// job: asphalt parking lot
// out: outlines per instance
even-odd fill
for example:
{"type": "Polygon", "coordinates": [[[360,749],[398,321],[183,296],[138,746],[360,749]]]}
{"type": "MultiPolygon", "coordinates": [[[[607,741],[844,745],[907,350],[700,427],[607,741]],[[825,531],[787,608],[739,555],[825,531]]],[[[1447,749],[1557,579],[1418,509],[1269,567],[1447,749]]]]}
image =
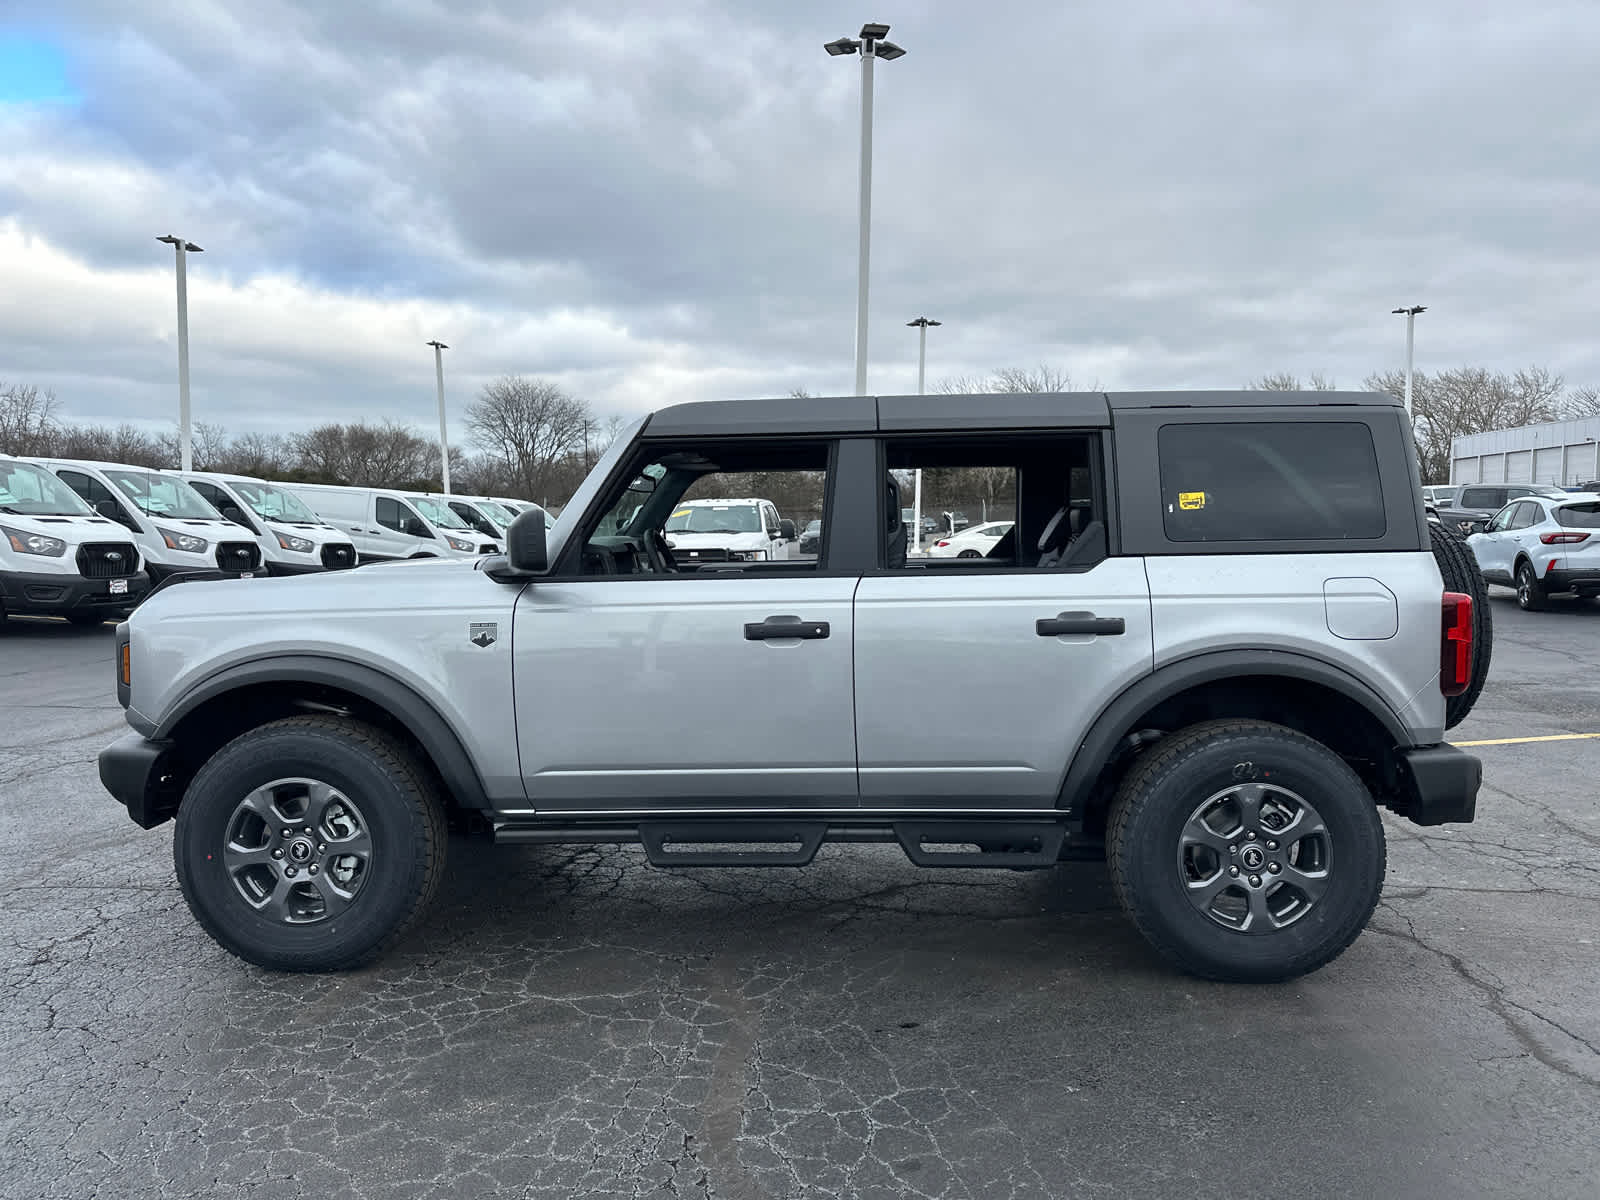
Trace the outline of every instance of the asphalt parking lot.
{"type": "Polygon", "coordinates": [[[1200,983],[1166,969],[1115,907],[1100,866],[1069,865],[1043,873],[919,871],[888,847],[826,847],[809,869],[653,871],[637,848],[500,847],[457,840],[444,893],[429,922],[383,962],[354,974],[274,976],[230,958],[193,924],[172,877],[171,826],[141,832],[98,786],[94,755],[125,728],[111,691],[110,632],[21,620],[0,629],[0,857],[6,907],[0,949],[0,1196],[53,1197],[883,1196],[1008,1197],[1502,1196],[1595,1197],[1600,1173],[1600,740],[1501,741],[1600,732],[1600,604],[1569,602],[1524,615],[1496,588],[1494,668],[1478,709],[1451,737],[1480,743],[1487,776],[1475,825],[1425,830],[1387,819],[1391,861],[1384,901],[1366,933],[1332,967],[1289,985],[1253,988],[1200,983]]]}

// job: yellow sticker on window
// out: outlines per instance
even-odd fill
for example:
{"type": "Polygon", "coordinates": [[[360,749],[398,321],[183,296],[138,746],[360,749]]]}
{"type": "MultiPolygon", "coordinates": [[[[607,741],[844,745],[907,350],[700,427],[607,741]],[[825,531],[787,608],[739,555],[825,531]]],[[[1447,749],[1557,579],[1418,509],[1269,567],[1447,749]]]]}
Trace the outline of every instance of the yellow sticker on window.
{"type": "Polygon", "coordinates": [[[672,513],[672,518],[687,517],[691,515],[691,510],[687,509],[682,509],[672,513]]]}
{"type": "Polygon", "coordinates": [[[1205,492],[1180,492],[1179,497],[1179,507],[1183,510],[1198,510],[1205,508],[1206,496],[1205,492]]]}

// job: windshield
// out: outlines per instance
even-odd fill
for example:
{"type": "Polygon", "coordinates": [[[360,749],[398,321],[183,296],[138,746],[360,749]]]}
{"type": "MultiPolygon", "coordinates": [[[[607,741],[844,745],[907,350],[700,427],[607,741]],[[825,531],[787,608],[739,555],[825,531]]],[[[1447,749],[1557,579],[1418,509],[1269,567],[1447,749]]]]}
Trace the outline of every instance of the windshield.
{"type": "Polygon", "coordinates": [[[666,532],[699,533],[745,533],[760,532],[763,528],[758,509],[753,505],[706,505],[680,508],[674,511],[665,526],[666,532]]]}
{"type": "Polygon", "coordinates": [[[316,524],[323,524],[322,520],[294,494],[266,483],[241,481],[230,481],[228,486],[260,517],[267,520],[316,524]]]}
{"type": "Polygon", "coordinates": [[[183,480],[151,472],[105,470],[104,475],[145,514],[153,517],[222,520],[221,515],[183,480]]]}
{"type": "Polygon", "coordinates": [[[473,502],[475,506],[493,521],[503,527],[508,526],[517,514],[506,506],[491,500],[481,500],[473,502]]]}
{"type": "Polygon", "coordinates": [[[90,515],[93,511],[77,494],[48,471],[28,463],[0,461],[0,511],[18,515],[90,515]]]}
{"type": "Polygon", "coordinates": [[[431,523],[440,528],[456,530],[465,530],[470,527],[445,503],[435,498],[412,495],[409,499],[431,523]]]}

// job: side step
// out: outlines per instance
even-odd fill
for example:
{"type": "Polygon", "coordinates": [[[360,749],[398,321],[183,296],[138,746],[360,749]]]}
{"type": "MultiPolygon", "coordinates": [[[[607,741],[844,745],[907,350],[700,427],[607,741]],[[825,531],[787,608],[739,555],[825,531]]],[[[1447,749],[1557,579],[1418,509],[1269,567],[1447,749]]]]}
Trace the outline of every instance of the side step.
{"type": "Polygon", "coordinates": [[[649,863],[658,867],[721,866],[805,866],[813,859],[827,831],[827,822],[749,820],[734,822],[699,821],[643,821],[637,826],[649,863]]]}
{"type": "Polygon", "coordinates": [[[1067,830],[1064,822],[1039,820],[952,820],[930,819],[917,821],[894,821],[893,831],[906,856],[920,867],[1042,868],[1056,865],[1067,830]]]}

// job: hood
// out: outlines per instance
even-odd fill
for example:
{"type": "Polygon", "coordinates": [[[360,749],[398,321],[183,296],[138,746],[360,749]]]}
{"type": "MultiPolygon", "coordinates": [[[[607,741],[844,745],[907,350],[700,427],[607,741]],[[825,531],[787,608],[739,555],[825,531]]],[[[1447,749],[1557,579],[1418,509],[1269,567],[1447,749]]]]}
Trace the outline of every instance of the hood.
{"type": "Polygon", "coordinates": [[[672,547],[719,546],[738,541],[753,541],[763,544],[770,540],[763,531],[757,531],[734,533],[694,532],[681,532],[667,531],[665,537],[672,547]]]}

